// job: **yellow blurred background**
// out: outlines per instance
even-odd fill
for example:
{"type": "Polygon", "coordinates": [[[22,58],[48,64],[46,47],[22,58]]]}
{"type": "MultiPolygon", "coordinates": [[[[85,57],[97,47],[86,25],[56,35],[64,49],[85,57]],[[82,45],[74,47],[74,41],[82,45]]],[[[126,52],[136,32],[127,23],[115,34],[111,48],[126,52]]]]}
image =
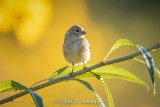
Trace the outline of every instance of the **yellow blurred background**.
{"type": "MultiPolygon", "coordinates": [[[[96,63],[102,60],[113,44],[119,39],[127,39],[142,46],[147,47],[157,43],[160,39],[160,21],[159,8],[160,2],[156,1],[146,0],[139,1],[139,0],[130,1],[126,0],[122,1],[102,0],[32,0],[0,0],[0,81],[5,80],[15,80],[29,87],[35,83],[49,76],[58,69],[68,65],[63,56],[62,48],[65,32],[73,25],[77,24],[83,26],[87,33],[86,37],[90,43],[91,47],[91,59],[88,63],[96,63]]],[[[159,98],[160,100],[160,85],[159,80],[156,75],[156,84],[157,92],[156,96],[153,95],[151,87],[149,91],[144,86],[118,79],[105,79],[105,81],[111,91],[116,107],[159,107],[160,105],[159,98]]],[[[82,99],[87,100],[95,99],[93,95],[82,84],[75,82],[63,82],[45,88],[35,92],[43,98],[45,107],[66,107],[70,106],[77,107],[93,107],[98,105],[70,104],[71,105],[54,103],[54,100],[65,99],[71,100],[76,99],[79,101],[82,99]]],[[[113,65],[125,68],[143,80],[151,86],[151,83],[147,67],[141,63],[130,60],[113,65]]],[[[90,83],[103,100],[107,100],[104,90],[98,81],[94,79],[85,80],[90,83]]],[[[131,47],[123,47],[113,53],[109,58],[110,59],[126,55],[138,50],[131,47]]],[[[18,102],[11,102],[1,105],[1,107],[31,107],[34,105],[18,102]]],[[[155,66],[160,69],[160,48],[158,50],[151,52],[155,62],[155,66]]],[[[32,101],[30,95],[26,95],[17,99],[17,100],[32,101]]],[[[4,98],[15,93],[6,93],[0,95],[0,99],[4,98]]],[[[105,104],[108,106],[107,101],[105,104]]]]}

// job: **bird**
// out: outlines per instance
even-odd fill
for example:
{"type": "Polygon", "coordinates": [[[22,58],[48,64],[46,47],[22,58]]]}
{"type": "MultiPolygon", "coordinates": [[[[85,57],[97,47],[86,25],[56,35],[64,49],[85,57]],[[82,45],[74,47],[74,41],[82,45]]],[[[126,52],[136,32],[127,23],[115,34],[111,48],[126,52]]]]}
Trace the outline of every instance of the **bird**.
{"type": "Polygon", "coordinates": [[[73,25],[65,34],[64,42],[63,47],[63,54],[67,62],[68,62],[73,65],[71,73],[68,74],[71,74],[71,78],[73,73],[74,67],[74,66],[80,64],[84,64],[84,68],[82,69],[87,69],[86,65],[85,65],[90,59],[90,45],[88,41],[85,36],[86,32],[87,31],[84,31],[83,27],[82,27],[79,25],[73,25]]]}

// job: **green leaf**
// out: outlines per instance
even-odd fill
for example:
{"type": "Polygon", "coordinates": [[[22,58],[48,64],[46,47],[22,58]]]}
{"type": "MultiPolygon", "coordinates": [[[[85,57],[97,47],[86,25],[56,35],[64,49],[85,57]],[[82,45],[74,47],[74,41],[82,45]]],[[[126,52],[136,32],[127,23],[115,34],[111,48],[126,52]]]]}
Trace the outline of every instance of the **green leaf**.
{"type": "MultiPolygon", "coordinates": [[[[64,67],[58,70],[51,74],[51,76],[49,76],[49,81],[50,80],[55,79],[57,78],[65,75],[71,73],[72,69],[73,66],[71,65],[64,67]],[[52,76],[52,79],[50,79],[51,78],[52,76]]],[[[78,71],[83,69],[84,65],[78,65],[74,67],[74,72],[78,71]]],[[[88,64],[85,66],[90,66],[94,64],[92,64],[88,64]]]]}
{"type": "Polygon", "coordinates": [[[104,60],[105,61],[112,52],[121,46],[125,46],[126,45],[135,47],[135,43],[134,45],[131,41],[124,39],[119,39],[112,47],[105,57],[104,60]]]}
{"type": "Polygon", "coordinates": [[[42,98],[37,94],[36,93],[29,89],[28,90],[29,92],[34,101],[36,105],[36,107],[44,107],[42,98]]]}
{"type": "Polygon", "coordinates": [[[153,87],[154,91],[154,95],[155,93],[155,83],[154,70],[154,64],[152,56],[148,53],[146,49],[139,45],[135,45],[137,46],[137,49],[138,47],[143,57],[145,62],[146,62],[147,67],[149,71],[152,82],[153,87]]]}
{"type": "Polygon", "coordinates": [[[160,72],[155,66],[154,69],[156,74],[159,78],[160,80],[160,72]]]}
{"type": "Polygon", "coordinates": [[[85,81],[77,79],[69,79],[71,80],[80,82],[82,84],[90,90],[90,91],[100,103],[100,107],[105,107],[104,103],[103,102],[96,92],[95,92],[89,83],[85,81]]]}
{"type": "MultiPolygon", "coordinates": [[[[155,95],[155,86],[154,71],[154,66],[153,59],[149,53],[148,53],[146,49],[139,45],[136,45],[130,41],[125,39],[121,39],[117,41],[110,50],[105,57],[104,60],[105,61],[111,53],[112,52],[116,49],[120,47],[121,46],[122,46],[126,45],[135,47],[139,49],[145,61],[149,71],[153,86],[154,93],[155,95]]],[[[158,74],[160,73],[156,72],[157,75],[160,75],[158,74]]]]}
{"type": "Polygon", "coordinates": [[[95,77],[99,80],[102,85],[104,89],[108,100],[109,106],[110,107],[115,107],[114,104],[112,96],[108,88],[103,79],[103,78],[98,75],[94,73],[92,74],[96,76],[95,77]]]}
{"type": "Polygon", "coordinates": [[[94,76],[92,73],[94,73],[104,78],[118,78],[132,82],[136,82],[137,83],[142,84],[148,87],[148,85],[133,74],[126,70],[121,68],[110,65],[107,65],[93,70],[90,72],[88,72],[84,74],[77,76],[76,75],[76,79],[82,79],[95,77],[94,76]]]}
{"type": "MultiPolygon", "coordinates": [[[[50,77],[56,77],[62,73],[64,72],[62,71],[66,71],[64,70],[68,69],[68,66],[66,66],[62,68],[53,73],[52,73],[50,77]]],[[[72,69],[72,68],[71,67],[71,69],[72,69]]]]}
{"type": "Polygon", "coordinates": [[[109,107],[114,107],[114,104],[112,96],[108,88],[104,82],[103,78],[101,76],[100,81],[106,93],[107,99],[108,99],[109,107]]]}
{"type": "MultiPolygon", "coordinates": [[[[141,84],[142,84],[148,87],[149,86],[137,77],[128,71],[124,69],[110,65],[106,65],[108,66],[103,66],[99,68],[95,69],[90,72],[87,72],[83,74],[79,75],[74,78],[79,79],[86,79],[95,77],[91,72],[95,73],[95,74],[99,75],[104,78],[118,78],[129,81],[134,82],[141,84]]],[[[59,73],[59,77],[58,74],[57,72],[60,70],[57,71],[52,74],[49,78],[53,76],[54,79],[60,77],[60,76],[65,75],[71,72],[72,68],[72,66],[67,66],[69,67],[64,67],[66,68],[62,71],[64,72],[59,73]],[[55,75],[56,73],[57,75],[55,75]]],[[[84,66],[82,65],[77,65],[79,66],[75,66],[74,71],[78,71],[83,69],[84,66]]],[[[87,66],[90,66],[95,64],[87,64],[87,66]]]]}
{"type": "Polygon", "coordinates": [[[23,85],[13,80],[5,80],[1,82],[0,83],[0,93],[9,92],[15,92],[20,90],[24,90],[28,88],[23,85]]]}
{"type": "MultiPolygon", "coordinates": [[[[156,74],[159,78],[160,80],[160,72],[154,65],[154,70],[156,74]]],[[[144,64],[147,64],[145,62],[139,59],[135,58],[132,59],[139,62],[140,62],[144,64]]]]}
{"type": "Polygon", "coordinates": [[[29,92],[33,99],[37,107],[43,107],[43,102],[41,97],[31,90],[29,89],[25,86],[20,83],[17,82],[13,80],[7,80],[0,82],[0,93],[9,92],[15,92],[21,90],[25,90],[29,91],[29,92]]]}

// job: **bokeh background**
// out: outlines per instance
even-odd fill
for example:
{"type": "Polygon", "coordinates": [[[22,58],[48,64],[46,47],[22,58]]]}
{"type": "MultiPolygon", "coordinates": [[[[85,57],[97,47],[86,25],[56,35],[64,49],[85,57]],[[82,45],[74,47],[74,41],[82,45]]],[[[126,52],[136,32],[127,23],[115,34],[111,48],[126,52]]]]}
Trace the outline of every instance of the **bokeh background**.
{"type": "MultiPolygon", "coordinates": [[[[87,33],[86,37],[90,43],[91,47],[91,59],[88,63],[96,63],[102,60],[114,43],[119,39],[128,39],[135,43],[139,44],[145,47],[147,47],[157,43],[160,39],[160,16],[159,12],[160,8],[160,2],[155,0],[125,0],[121,1],[115,0],[0,0],[0,81],[5,80],[15,80],[29,87],[35,83],[49,76],[58,69],[68,65],[63,56],[62,48],[65,32],[73,25],[77,24],[83,26],[87,33]]],[[[154,97],[152,90],[150,77],[146,66],[138,62],[130,60],[113,65],[122,67],[128,70],[150,85],[150,89],[148,92],[146,87],[139,84],[133,83],[118,79],[105,79],[105,82],[108,86],[112,94],[116,107],[159,107],[160,105],[159,98],[160,100],[160,82],[156,75],[156,85],[157,93],[154,97]]],[[[76,99],[79,101],[82,99],[87,100],[95,99],[91,93],[82,84],[75,82],[63,82],[45,88],[40,90],[36,91],[43,98],[45,107],[66,107],[70,106],[77,107],[93,107],[98,105],[71,104],[71,105],[53,103],[54,100],[65,99],[71,100],[76,99]]],[[[122,47],[114,52],[109,58],[110,59],[126,55],[138,50],[132,47],[122,47]]],[[[107,100],[103,89],[99,82],[95,79],[89,79],[88,81],[103,100],[107,100]]],[[[1,105],[1,107],[33,107],[33,105],[19,102],[11,102],[1,105]]],[[[156,67],[160,69],[160,49],[156,50],[157,51],[150,52],[154,59],[156,67]]],[[[17,100],[32,101],[30,95],[26,95],[17,99],[17,100]]],[[[11,93],[0,94],[0,99],[16,93],[11,93]]],[[[108,106],[107,101],[105,104],[108,106]]],[[[143,57],[137,57],[141,59],[143,57]]]]}

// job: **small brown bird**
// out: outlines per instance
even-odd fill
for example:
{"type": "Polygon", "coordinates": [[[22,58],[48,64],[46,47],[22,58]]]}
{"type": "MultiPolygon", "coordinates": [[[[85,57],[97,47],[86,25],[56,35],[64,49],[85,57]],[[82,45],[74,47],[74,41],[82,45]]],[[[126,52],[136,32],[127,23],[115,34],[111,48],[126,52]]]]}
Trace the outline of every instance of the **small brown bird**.
{"type": "Polygon", "coordinates": [[[65,38],[63,46],[63,53],[65,58],[68,62],[72,64],[73,68],[72,69],[71,76],[72,76],[74,68],[74,65],[79,64],[84,64],[84,68],[86,68],[85,64],[87,63],[90,58],[90,46],[88,41],[85,37],[84,35],[86,34],[86,33],[82,27],[78,25],[76,25],[72,26],[67,32],[66,31],[65,38]]]}

